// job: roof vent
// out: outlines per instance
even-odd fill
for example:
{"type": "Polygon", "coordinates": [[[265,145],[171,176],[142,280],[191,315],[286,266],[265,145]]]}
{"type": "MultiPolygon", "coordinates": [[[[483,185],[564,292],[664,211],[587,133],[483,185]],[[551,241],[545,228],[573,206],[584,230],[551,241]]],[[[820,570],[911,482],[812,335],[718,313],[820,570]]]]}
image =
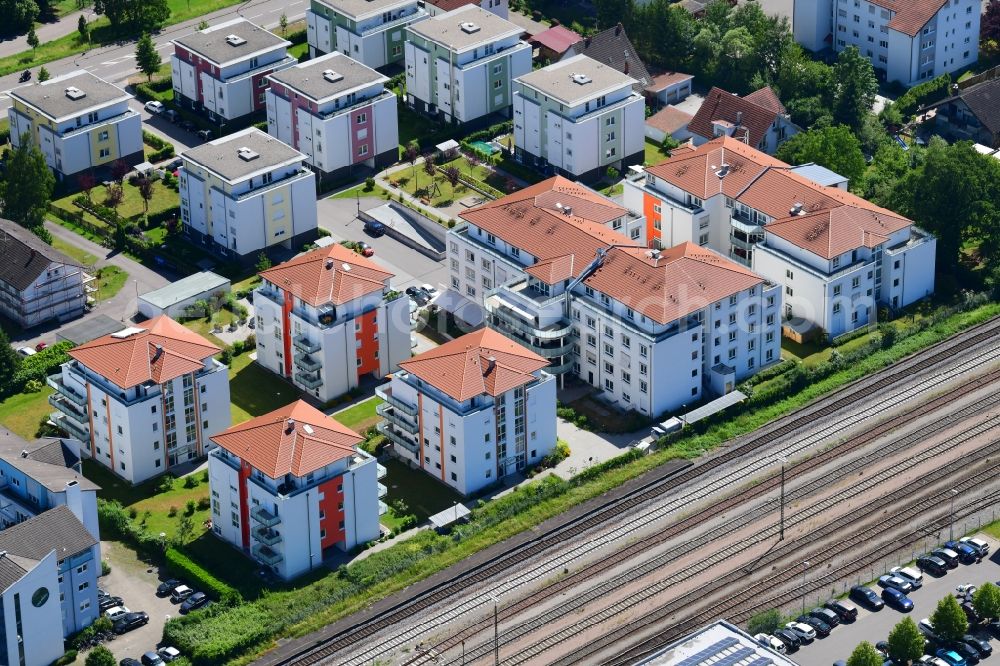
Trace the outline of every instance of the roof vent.
{"type": "Polygon", "coordinates": [[[571,78],[573,82],[579,85],[584,85],[592,82],[592,78],[586,74],[578,73],[571,74],[571,78]]]}
{"type": "Polygon", "coordinates": [[[651,259],[658,259],[660,252],[658,249],[650,249],[650,250],[646,252],[646,256],[651,259]]]}
{"type": "Polygon", "coordinates": [[[334,264],[334,260],[331,258],[327,258],[326,262],[325,263],[325,267],[327,270],[331,270],[333,268],[334,264]]]}
{"type": "Polygon", "coordinates": [[[285,432],[286,434],[290,434],[294,431],[295,423],[294,419],[288,419],[286,423],[286,427],[285,432]]]}
{"type": "Polygon", "coordinates": [[[251,161],[259,157],[259,153],[247,147],[240,147],[237,152],[239,157],[245,161],[251,161]]]}
{"type": "Polygon", "coordinates": [[[226,36],[225,40],[227,44],[234,47],[243,45],[247,43],[246,39],[235,34],[231,34],[226,36]]]}
{"type": "Polygon", "coordinates": [[[314,429],[308,424],[304,424],[303,427],[303,431],[310,435],[314,435],[314,429]]]}
{"type": "Polygon", "coordinates": [[[563,213],[566,215],[570,215],[572,212],[572,207],[568,205],[564,205],[562,209],[563,213]]]}
{"type": "Polygon", "coordinates": [[[65,95],[70,99],[75,101],[86,97],[86,93],[80,89],[74,86],[70,86],[65,89],[65,95]]]}
{"type": "Polygon", "coordinates": [[[331,83],[335,83],[344,79],[343,75],[331,69],[326,69],[328,70],[324,70],[323,75],[324,79],[331,83]]]}
{"type": "Polygon", "coordinates": [[[351,266],[348,263],[344,262],[346,263],[342,263],[342,267],[341,267],[343,271],[348,272],[351,270],[351,266]]]}
{"type": "Polygon", "coordinates": [[[730,165],[726,163],[721,164],[723,165],[717,167],[714,165],[712,165],[712,169],[720,180],[724,178],[729,173],[730,169],[730,165]]]}
{"type": "Polygon", "coordinates": [[[472,34],[477,32],[481,29],[479,25],[473,22],[463,22],[459,25],[462,31],[468,34],[472,34]]]}
{"type": "Polygon", "coordinates": [[[791,208],[789,212],[791,216],[799,215],[803,213],[804,204],[796,202],[791,208]]]}

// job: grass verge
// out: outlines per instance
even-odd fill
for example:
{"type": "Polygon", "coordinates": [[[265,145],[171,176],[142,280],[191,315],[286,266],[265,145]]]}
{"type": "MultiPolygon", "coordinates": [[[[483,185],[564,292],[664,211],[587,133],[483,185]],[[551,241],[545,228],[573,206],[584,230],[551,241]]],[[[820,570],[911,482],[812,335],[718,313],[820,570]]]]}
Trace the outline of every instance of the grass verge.
{"type": "Polygon", "coordinates": [[[55,410],[46,400],[54,391],[46,385],[41,391],[30,393],[24,393],[13,395],[0,403],[0,424],[11,432],[29,441],[34,440],[41,420],[55,410]]]}
{"type": "Polygon", "coordinates": [[[234,357],[229,371],[230,383],[232,421],[234,425],[264,414],[284,406],[298,399],[299,393],[294,386],[252,361],[248,352],[234,357]]]}
{"type": "Polygon", "coordinates": [[[52,247],[65,254],[85,267],[93,266],[97,262],[97,257],[82,249],[57,237],[53,237],[52,247]]]}
{"type": "Polygon", "coordinates": [[[383,402],[379,397],[372,397],[333,414],[333,417],[342,424],[358,432],[362,432],[371,426],[376,424],[380,420],[375,411],[377,406],[383,402]]]}
{"type": "Polygon", "coordinates": [[[129,276],[127,272],[115,265],[109,265],[98,269],[95,283],[98,288],[95,297],[98,302],[103,302],[115,296],[123,288],[127,281],[129,276]]]}

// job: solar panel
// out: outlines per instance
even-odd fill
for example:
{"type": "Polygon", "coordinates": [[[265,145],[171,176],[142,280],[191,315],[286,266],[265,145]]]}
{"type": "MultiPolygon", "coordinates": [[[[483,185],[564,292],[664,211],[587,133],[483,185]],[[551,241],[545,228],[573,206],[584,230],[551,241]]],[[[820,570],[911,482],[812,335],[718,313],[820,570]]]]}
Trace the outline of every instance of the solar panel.
{"type": "Polygon", "coordinates": [[[692,655],[679,662],[676,666],[697,666],[711,658],[717,656],[722,652],[735,646],[740,645],[740,641],[734,637],[727,637],[692,655]]]}
{"type": "Polygon", "coordinates": [[[732,666],[755,654],[757,649],[744,647],[728,655],[727,655],[718,661],[714,662],[712,666],[732,666]]]}

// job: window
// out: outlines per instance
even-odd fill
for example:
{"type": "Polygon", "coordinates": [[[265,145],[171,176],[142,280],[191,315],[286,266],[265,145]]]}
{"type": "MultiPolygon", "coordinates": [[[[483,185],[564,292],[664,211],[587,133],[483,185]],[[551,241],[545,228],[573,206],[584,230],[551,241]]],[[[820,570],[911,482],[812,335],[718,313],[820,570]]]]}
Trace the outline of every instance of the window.
{"type": "Polygon", "coordinates": [[[793,272],[790,270],[786,269],[786,278],[789,279],[793,279],[793,272]]]}
{"type": "Polygon", "coordinates": [[[855,276],[852,280],[852,288],[858,288],[860,284],[860,278],[855,276]]]}
{"type": "Polygon", "coordinates": [[[630,337],[626,335],[622,335],[622,347],[626,349],[630,349],[630,337]]]}
{"type": "Polygon", "coordinates": [[[646,381],[640,381],[640,392],[646,394],[644,393],[648,393],[648,385],[646,381]]]}
{"type": "Polygon", "coordinates": [[[99,154],[100,158],[106,158],[110,156],[110,149],[106,148],[101,148],[99,154]]]}
{"type": "Polygon", "coordinates": [[[644,358],[648,357],[648,347],[645,345],[641,345],[639,346],[640,352],[640,356],[644,358]]]}
{"type": "Polygon", "coordinates": [[[605,325],[604,328],[604,336],[611,339],[614,339],[614,332],[611,326],[605,325]]]}
{"type": "Polygon", "coordinates": [[[493,86],[494,89],[497,90],[501,89],[503,86],[503,79],[498,79],[494,81],[493,86]]]}
{"type": "Polygon", "coordinates": [[[648,373],[648,368],[647,364],[643,363],[639,365],[639,371],[641,375],[647,375],[648,373]]]}
{"type": "Polygon", "coordinates": [[[587,337],[587,346],[592,347],[596,348],[596,336],[592,334],[588,334],[587,337]]]}
{"type": "Polygon", "coordinates": [[[466,288],[466,292],[468,296],[475,297],[476,293],[476,289],[474,287],[468,286],[466,288]]]}
{"type": "Polygon", "coordinates": [[[605,355],[609,356],[613,356],[614,354],[614,347],[612,344],[606,343],[604,345],[604,351],[605,355]]]}
{"type": "Polygon", "coordinates": [[[786,294],[790,297],[793,296],[793,290],[790,286],[786,286],[785,290],[786,294]]]}
{"type": "Polygon", "coordinates": [[[839,284],[834,286],[833,291],[833,295],[838,297],[841,293],[841,284],[840,286],[839,284]]]}
{"type": "Polygon", "coordinates": [[[99,141],[107,141],[109,138],[109,132],[107,131],[103,131],[99,133],[98,138],[99,141]]]}
{"type": "Polygon", "coordinates": [[[613,392],[614,390],[614,383],[611,379],[607,378],[606,378],[604,382],[604,386],[606,391],[613,392]]]}
{"type": "Polygon", "coordinates": [[[356,123],[359,124],[363,124],[367,122],[367,113],[360,113],[356,115],[356,123]]]}
{"type": "Polygon", "coordinates": [[[832,310],[834,314],[839,314],[841,311],[841,304],[836,302],[833,306],[833,310],[832,310]]]}

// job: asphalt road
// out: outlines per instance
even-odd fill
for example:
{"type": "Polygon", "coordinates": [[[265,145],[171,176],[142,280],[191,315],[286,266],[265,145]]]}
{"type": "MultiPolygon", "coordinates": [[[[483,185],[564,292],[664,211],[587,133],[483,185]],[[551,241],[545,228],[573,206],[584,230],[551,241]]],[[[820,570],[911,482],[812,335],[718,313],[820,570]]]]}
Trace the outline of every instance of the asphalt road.
{"type": "MultiPolygon", "coordinates": [[[[831,666],[835,660],[847,660],[854,648],[862,641],[866,640],[874,644],[879,641],[886,640],[890,631],[903,617],[902,613],[887,607],[877,612],[871,612],[859,607],[859,616],[856,622],[835,628],[827,639],[818,639],[789,657],[802,666],[831,666]]],[[[915,623],[931,615],[940,599],[953,593],[959,584],[979,584],[1000,581],[1000,556],[997,552],[998,540],[982,536],[991,544],[990,558],[979,564],[962,565],[940,578],[934,578],[925,573],[922,588],[908,595],[914,601],[914,610],[908,614],[915,623]]],[[[1000,643],[996,643],[993,648],[1000,651],[1000,643]]],[[[876,585],[872,588],[881,591],[876,585]]]]}

